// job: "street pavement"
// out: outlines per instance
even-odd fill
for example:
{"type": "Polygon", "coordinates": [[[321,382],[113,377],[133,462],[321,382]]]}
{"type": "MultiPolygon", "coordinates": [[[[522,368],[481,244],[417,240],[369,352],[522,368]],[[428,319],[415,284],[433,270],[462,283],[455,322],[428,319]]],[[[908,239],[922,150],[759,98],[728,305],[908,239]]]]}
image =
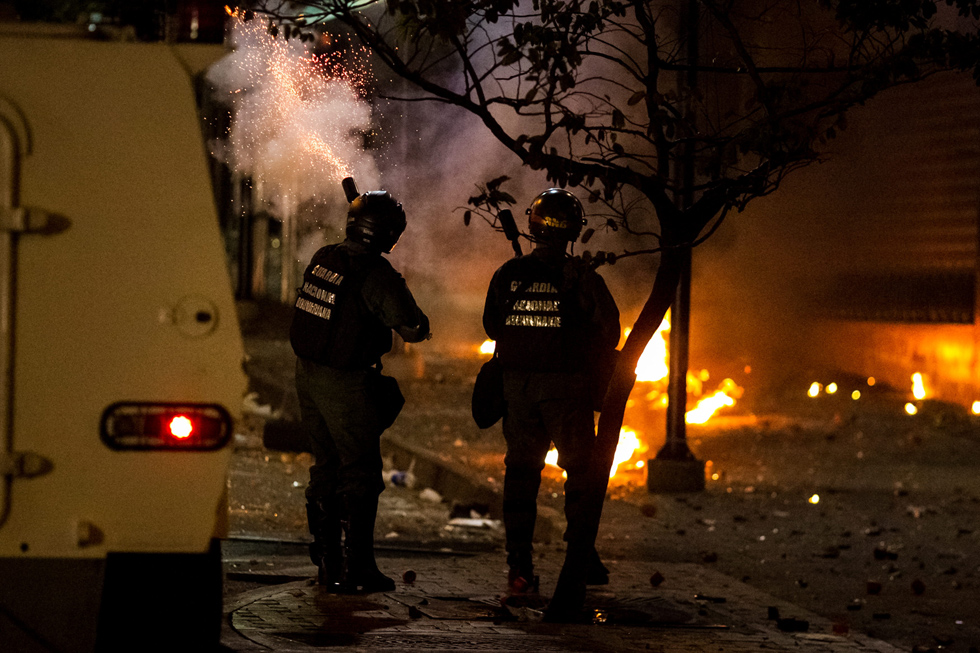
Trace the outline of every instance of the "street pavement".
{"type": "MultiPolygon", "coordinates": [[[[690,434],[700,459],[715,462],[708,490],[700,494],[651,495],[642,487],[610,489],[597,546],[612,573],[610,585],[591,589],[579,625],[542,624],[538,610],[503,610],[499,600],[507,573],[499,524],[502,448],[499,432],[477,430],[467,405],[475,371],[430,360],[423,375],[409,375],[407,358],[385,366],[403,381],[407,407],[382,442],[388,470],[414,473],[415,490],[392,483],[381,497],[378,533],[380,567],[399,582],[395,592],[345,598],[319,592],[305,551],[304,476],[309,454],[279,454],[248,429],[236,434],[236,456],[229,480],[233,539],[225,542],[225,648],[234,651],[474,650],[837,651],[976,652],[977,515],[980,498],[975,472],[979,449],[973,429],[961,433],[936,416],[912,421],[884,415],[871,403],[854,415],[836,405],[822,407],[814,422],[760,418],[756,423],[690,434]],[[456,507],[473,505],[491,524],[482,530],[451,526],[456,507]],[[411,584],[401,580],[409,570],[417,577],[411,584]],[[438,503],[419,499],[428,492],[438,503]],[[874,639],[883,636],[901,648],[874,639]],[[250,537],[288,542],[249,541],[250,537]]],[[[560,479],[546,478],[540,496],[536,548],[542,603],[549,598],[563,557],[560,479]]],[[[290,417],[285,364],[265,379],[275,412],[290,417]]],[[[279,363],[289,343],[267,343],[268,353],[253,345],[253,362],[279,363]]]]}
{"type": "MultiPolygon", "coordinates": [[[[503,606],[506,571],[505,557],[498,542],[486,541],[468,548],[457,544],[425,550],[402,544],[389,546],[381,536],[378,554],[380,567],[397,581],[396,591],[351,597],[326,593],[313,582],[315,568],[309,563],[302,541],[282,542],[241,539],[224,543],[226,576],[225,621],[222,642],[226,649],[246,653],[261,651],[301,652],[328,649],[334,651],[658,651],[669,652],[720,651],[897,651],[901,650],[774,597],[702,564],[657,561],[656,551],[635,547],[619,550],[605,561],[611,572],[609,585],[591,587],[578,624],[550,624],[542,621],[542,610],[553,590],[563,558],[560,516],[546,509],[542,511],[535,562],[540,578],[540,595],[519,606],[503,606]]],[[[464,503],[476,497],[492,503],[492,488],[471,481],[438,464],[438,456],[415,450],[406,452],[404,443],[388,440],[386,450],[396,456],[423,456],[429,464],[415,466],[420,487],[437,486],[444,499],[464,503]]],[[[616,501],[604,513],[604,532],[616,533],[620,541],[642,541],[642,530],[649,528],[640,507],[616,501]]],[[[406,506],[405,493],[383,492],[381,513],[398,501],[398,511],[415,511],[422,521],[433,504],[420,500],[406,506]]]]}
{"type": "MultiPolygon", "coordinates": [[[[500,552],[411,555],[381,552],[378,565],[397,580],[396,591],[359,596],[329,595],[313,582],[314,567],[297,555],[295,567],[277,570],[276,583],[227,597],[225,604],[226,624],[222,642],[228,649],[244,653],[262,651],[303,652],[326,649],[334,651],[628,651],[639,650],[671,652],[723,651],[731,653],[764,650],[830,652],[859,651],[892,652],[900,649],[858,633],[844,632],[828,620],[766,594],[700,564],[610,560],[610,585],[590,588],[580,624],[551,624],[541,621],[540,603],[521,607],[502,607],[501,592],[506,569],[500,552]],[[651,578],[664,580],[654,587],[651,578]]],[[[537,559],[542,604],[552,592],[562,558],[554,554],[537,559]]]]}

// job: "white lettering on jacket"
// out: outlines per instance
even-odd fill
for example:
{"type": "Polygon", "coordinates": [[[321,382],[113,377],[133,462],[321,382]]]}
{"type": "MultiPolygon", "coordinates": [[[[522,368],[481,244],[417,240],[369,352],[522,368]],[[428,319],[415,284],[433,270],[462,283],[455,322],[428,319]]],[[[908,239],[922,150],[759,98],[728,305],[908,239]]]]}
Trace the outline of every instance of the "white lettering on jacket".
{"type": "MultiPolygon", "coordinates": [[[[524,289],[527,293],[552,293],[557,294],[558,290],[553,285],[548,282],[533,282],[524,289]]],[[[523,282],[517,281],[512,281],[510,289],[511,292],[516,292],[521,286],[523,282]]]]}
{"type": "Polygon", "coordinates": [[[331,308],[317,304],[302,297],[298,297],[295,307],[312,314],[325,320],[329,320],[331,316],[331,308]]]}
{"type": "Polygon", "coordinates": [[[312,271],[312,274],[328,282],[339,286],[343,280],[343,275],[331,271],[318,265],[316,265],[312,271]]]}
{"type": "Polygon", "coordinates": [[[335,304],[336,295],[333,293],[320,288],[308,282],[305,282],[302,289],[303,292],[327,304],[335,304]]]}
{"type": "Polygon", "coordinates": [[[506,317],[504,325],[511,326],[546,327],[557,328],[561,326],[561,316],[546,316],[523,314],[511,314],[506,317]]]}
{"type": "Polygon", "coordinates": [[[516,312],[559,312],[559,302],[555,300],[529,300],[526,299],[515,302],[513,309],[516,312]]]}

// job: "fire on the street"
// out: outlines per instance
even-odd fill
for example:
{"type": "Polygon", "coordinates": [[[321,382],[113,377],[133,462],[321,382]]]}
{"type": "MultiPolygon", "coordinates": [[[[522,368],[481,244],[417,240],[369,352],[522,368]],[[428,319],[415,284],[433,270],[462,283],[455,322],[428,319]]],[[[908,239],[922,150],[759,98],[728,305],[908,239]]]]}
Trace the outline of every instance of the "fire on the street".
{"type": "Polygon", "coordinates": [[[715,392],[699,401],[696,407],[686,413],[685,419],[688,424],[705,424],[720,408],[733,406],[736,402],[732,395],[738,395],[740,388],[730,379],[725,379],[722,383],[722,387],[715,392]]]}
{"type": "MultiPolygon", "coordinates": [[[[615,453],[609,476],[613,478],[619,470],[620,466],[630,461],[636,453],[642,451],[642,445],[639,439],[637,432],[627,427],[623,427],[620,431],[619,441],[615,453]]],[[[546,464],[554,467],[558,467],[558,452],[553,446],[547,454],[545,460],[546,464]]],[[[632,466],[635,468],[643,468],[643,461],[638,461],[632,466]]]]}
{"type": "MultiPolygon", "coordinates": [[[[635,369],[638,386],[644,393],[644,397],[651,407],[663,408],[667,406],[666,382],[669,371],[668,337],[670,330],[670,315],[669,310],[660,326],[645,348],[639,359],[635,369]]],[[[726,377],[715,391],[699,399],[694,408],[686,412],[686,422],[693,424],[704,424],[721,408],[733,406],[744,390],[731,379],[726,377]]],[[[696,396],[702,396],[704,384],[710,379],[709,371],[703,369],[696,372],[687,372],[687,391],[696,396]]],[[[494,354],[495,344],[494,340],[486,340],[477,347],[480,355],[490,355],[494,354]]],[[[627,327],[624,331],[624,338],[629,336],[631,329],[627,327]]]]}
{"type": "Polygon", "coordinates": [[[924,399],[926,397],[926,393],[922,373],[916,372],[911,376],[912,384],[912,390],[914,398],[918,400],[924,399]]]}
{"type": "MultiPolygon", "coordinates": [[[[640,357],[636,368],[637,382],[644,384],[645,398],[651,407],[664,409],[667,405],[667,393],[666,382],[669,372],[669,361],[668,340],[670,329],[670,313],[669,310],[664,319],[640,357]]],[[[737,399],[741,397],[743,389],[730,378],[725,378],[714,392],[700,398],[694,408],[686,412],[685,421],[690,424],[704,424],[721,408],[734,406],[737,399]]],[[[703,369],[697,372],[688,371],[686,380],[687,392],[697,397],[703,394],[704,385],[710,378],[709,371],[703,369]]],[[[624,337],[628,337],[631,329],[627,328],[624,332],[624,337]]]]}
{"type": "MultiPolygon", "coordinates": [[[[669,368],[668,336],[670,329],[670,316],[669,312],[645,348],[636,365],[637,383],[633,393],[639,397],[631,399],[631,405],[641,401],[651,410],[664,410],[668,404],[667,383],[669,368]]],[[[733,379],[725,378],[714,391],[705,394],[704,387],[710,376],[708,370],[688,371],[686,381],[687,393],[699,398],[695,406],[684,414],[687,424],[705,424],[721,409],[734,406],[744,391],[733,379]]],[[[610,473],[610,479],[639,470],[644,466],[643,454],[649,449],[648,443],[643,440],[643,432],[624,424],[620,432],[620,436],[610,473]]],[[[546,464],[557,467],[558,452],[552,448],[546,459],[546,464]]],[[[486,341],[480,348],[481,353],[490,354],[493,350],[493,341],[486,341]]],[[[628,327],[624,332],[624,339],[631,332],[628,327]]]]}

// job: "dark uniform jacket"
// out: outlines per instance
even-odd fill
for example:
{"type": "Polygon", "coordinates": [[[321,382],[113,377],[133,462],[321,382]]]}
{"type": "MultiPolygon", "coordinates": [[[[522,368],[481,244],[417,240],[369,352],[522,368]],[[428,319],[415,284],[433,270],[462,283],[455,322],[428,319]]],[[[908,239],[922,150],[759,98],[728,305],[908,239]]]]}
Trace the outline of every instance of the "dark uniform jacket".
{"type": "Polygon", "coordinates": [[[422,341],[428,334],[428,319],[418,307],[403,278],[384,257],[348,240],[342,243],[323,247],[313,257],[303,276],[303,284],[298,294],[290,334],[291,343],[297,356],[333,368],[345,370],[361,369],[376,365],[392,346],[392,328],[408,342],[422,341]]]}
{"type": "Polygon", "coordinates": [[[566,256],[564,252],[540,247],[530,254],[509,260],[493,275],[486,300],[483,322],[487,335],[497,342],[496,351],[505,370],[570,373],[586,372],[619,344],[619,311],[603,279],[579,258],[566,256]]]}

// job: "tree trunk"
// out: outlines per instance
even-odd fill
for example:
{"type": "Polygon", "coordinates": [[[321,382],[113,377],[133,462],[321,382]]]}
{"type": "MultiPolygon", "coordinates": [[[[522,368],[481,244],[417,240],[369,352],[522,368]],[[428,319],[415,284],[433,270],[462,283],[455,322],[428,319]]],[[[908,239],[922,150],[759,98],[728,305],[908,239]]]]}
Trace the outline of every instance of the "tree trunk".
{"type": "Polygon", "coordinates": [[[598,427],[592,470],[595,480],[595,492],[599,502],[599,514],[595,515],[595,529],[597,533],[602,501],[607,489],[609,476],[623,421],[626,404],[636,380],[635,368],[645,348],[658,329],[673,301],[682,269],[683,252],[675,249],[666,249],[663,253],[651,292],[630,332],[620,354],[602,406],[598,427]]]}
{"type": "MultiPolygon", "coordinates": [[[[584,542],[574,544],[577,552],[595,545],[610,473],[628,399],[636,379],[635,369],[640,356],[661,323],[674,298],[682,268],[683,250],[664,248],[651,292],[621,351],[602,406],[590,475],[589,494],[585,502],[587,513],[584,542]]],[[[584,585],[585,565],[566,554],[565,562],[553,597],[581,594],[575,588],[584,585]]],[[[568,552],[572,551],[573,543],[569,542],[568,552]]],[[[570,618],[574,615],[563,615],[570,618]]]]}

